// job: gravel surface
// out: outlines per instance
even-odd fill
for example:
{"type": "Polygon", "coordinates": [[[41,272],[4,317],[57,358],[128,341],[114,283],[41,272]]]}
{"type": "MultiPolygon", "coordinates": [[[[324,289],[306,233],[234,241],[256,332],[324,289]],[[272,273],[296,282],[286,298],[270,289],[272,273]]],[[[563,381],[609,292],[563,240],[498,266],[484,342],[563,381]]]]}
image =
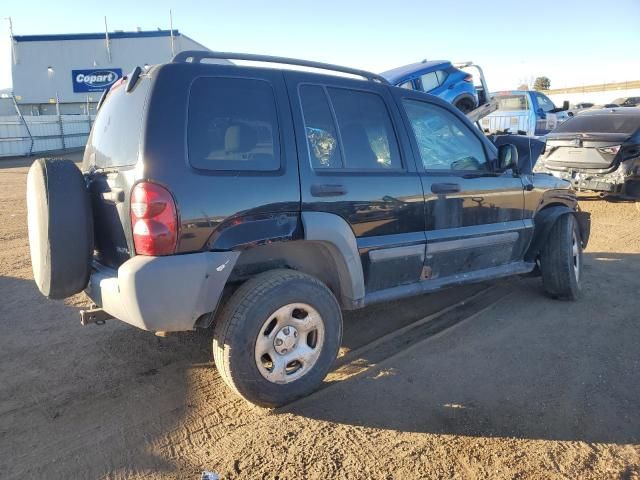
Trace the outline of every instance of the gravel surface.
{"type": "Polygon", "coordinates": [[[160,338],[113,320],[104,326],[80,327],[77,310],[87,304],[82,294],[65,301],[48,301],[39,294],[31,277],[26,228],[25,184],[28,161],[0,162],[0,394],[0,478],[199,478],[203,470],[218,472],[224,478],[449,478],[640,479],[640,294],[640,210],[632,203],[583,199],[580,206],[593,214],[592,237],[585,258],[583,297],[576,303],[555,301],[543,296],[539,278],[516,278],[368,308],[346,316],[342,366],[320,392],[280,410],[267,410],[249,405],[229,392],[216,372],[211,356],[209,332],[188,333],[160,338]],[[385,340],[412,327],[412,323],[486,289],[498,300],[444,330],[415,329],[425,337],[403,348],[402,341],[385,340]]]}

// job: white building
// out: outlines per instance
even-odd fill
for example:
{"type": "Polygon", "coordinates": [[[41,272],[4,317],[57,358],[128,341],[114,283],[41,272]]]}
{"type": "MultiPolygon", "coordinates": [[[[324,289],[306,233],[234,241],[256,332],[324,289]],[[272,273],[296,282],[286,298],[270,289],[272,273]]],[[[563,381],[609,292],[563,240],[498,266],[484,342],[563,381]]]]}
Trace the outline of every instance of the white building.
{"type": "Polygon", "coordinates": [[[104,90],[136,67],[169,62],[176,53],[185,50],[209,50],[202,45],[176,30],[158,30],[129,32],[119,31],[103,33],[42,35],[27,35],[13,36],[12,65],[13,92],[20,109],[24,115],[58,114],[57,102],[60,114],[79,114],[94,113],[96,104],[104,90]]]}

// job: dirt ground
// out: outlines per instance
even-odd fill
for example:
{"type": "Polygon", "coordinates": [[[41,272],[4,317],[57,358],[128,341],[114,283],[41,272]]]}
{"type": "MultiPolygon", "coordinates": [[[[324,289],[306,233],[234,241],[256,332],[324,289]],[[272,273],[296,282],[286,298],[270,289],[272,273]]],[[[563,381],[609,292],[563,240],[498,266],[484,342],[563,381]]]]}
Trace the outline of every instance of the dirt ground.
{"type": "Polygon", "coordinates": [[[78,310],[87,303],[81,294],[64,302],[47,300],[39,294],[31,278],[26,227],[25,186],[27,161],[2,161],[0,173],[0,479],[49,478],[199,478],[203,470],[220,473],[221,478],[315,478],[376,479],[441,478],[640,479],[640,210],[635,204],[583,199],[581,207],[593,213],[592,239],[585,256],[583,298],[576,303],[555,301],[543,296],[539,278],[520,278],[469,287],[377,306],[346,315],[344,347],[336,369],[320,391],[283,409],[267,410],[252,406],[228,392],[212,363],[209,331],[159,338],[114,320],[103,326],[80,327],[78,310]]]}

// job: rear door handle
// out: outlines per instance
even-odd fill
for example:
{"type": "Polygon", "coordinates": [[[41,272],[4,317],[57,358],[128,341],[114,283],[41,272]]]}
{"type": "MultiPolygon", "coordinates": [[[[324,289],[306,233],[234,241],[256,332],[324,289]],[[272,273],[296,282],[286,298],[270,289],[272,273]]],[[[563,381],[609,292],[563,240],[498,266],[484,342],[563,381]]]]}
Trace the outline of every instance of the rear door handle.
{"type": "Polygon", "coordinates": [[[315,184],[311,186],[311,195],[315,197],[321,197],[338,196],[347,194],[347,189],[344,185],[338,184],[315,184]]]}
{"type": "Polygon", "coordinates": [[[460,192],[460,185],[455,183],[432,183],[431,186],[431,192],[436,194],[455,193],[460,192]]]}

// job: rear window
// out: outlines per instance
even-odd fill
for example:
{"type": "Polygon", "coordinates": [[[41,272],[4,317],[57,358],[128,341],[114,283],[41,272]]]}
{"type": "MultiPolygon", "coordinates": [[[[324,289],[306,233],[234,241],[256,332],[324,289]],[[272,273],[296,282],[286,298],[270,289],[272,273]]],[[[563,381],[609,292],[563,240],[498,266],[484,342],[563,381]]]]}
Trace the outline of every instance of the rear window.
{"type": "Polygon", "coordinates": [[[90,157],[86,159],[88,165],[103,168],[114,168],[134,165],[137,161],[140,142],[140,133],[144,106],[149,91],[150,81],[141,77],[133,90],[127,93],[124,84],[111,91],[98,112],[88,140],[86,152],[90,157]]]}
{"type": "Polygon", "coordinates": [[[191,165],[197,168],[212,170],[236,170],[272,171],[280,169],[280,153],[278,139],[278,127],[275,98],[273,89],[267,81],[254,79],[202,77],[196,80],[192,85],[189,102],[188,125],[188,154],[191,165]]]}
{"type": "Polygon", "coordinates": [[[614,133],[631,134],[640,128],[640,115],[629,115],[613,114],[607,115],[603,114],[597,115],[583,115],[574,116],[557,127],[553,132],[590,133],[614,133]]]}
{"type": "Polygon", "coordinates": [[[527,110],[527,99],[525,95],[503,95],[501,96],[497,96],[496,98],[498,105],[498,110],[510,111],[527,110]]]}

